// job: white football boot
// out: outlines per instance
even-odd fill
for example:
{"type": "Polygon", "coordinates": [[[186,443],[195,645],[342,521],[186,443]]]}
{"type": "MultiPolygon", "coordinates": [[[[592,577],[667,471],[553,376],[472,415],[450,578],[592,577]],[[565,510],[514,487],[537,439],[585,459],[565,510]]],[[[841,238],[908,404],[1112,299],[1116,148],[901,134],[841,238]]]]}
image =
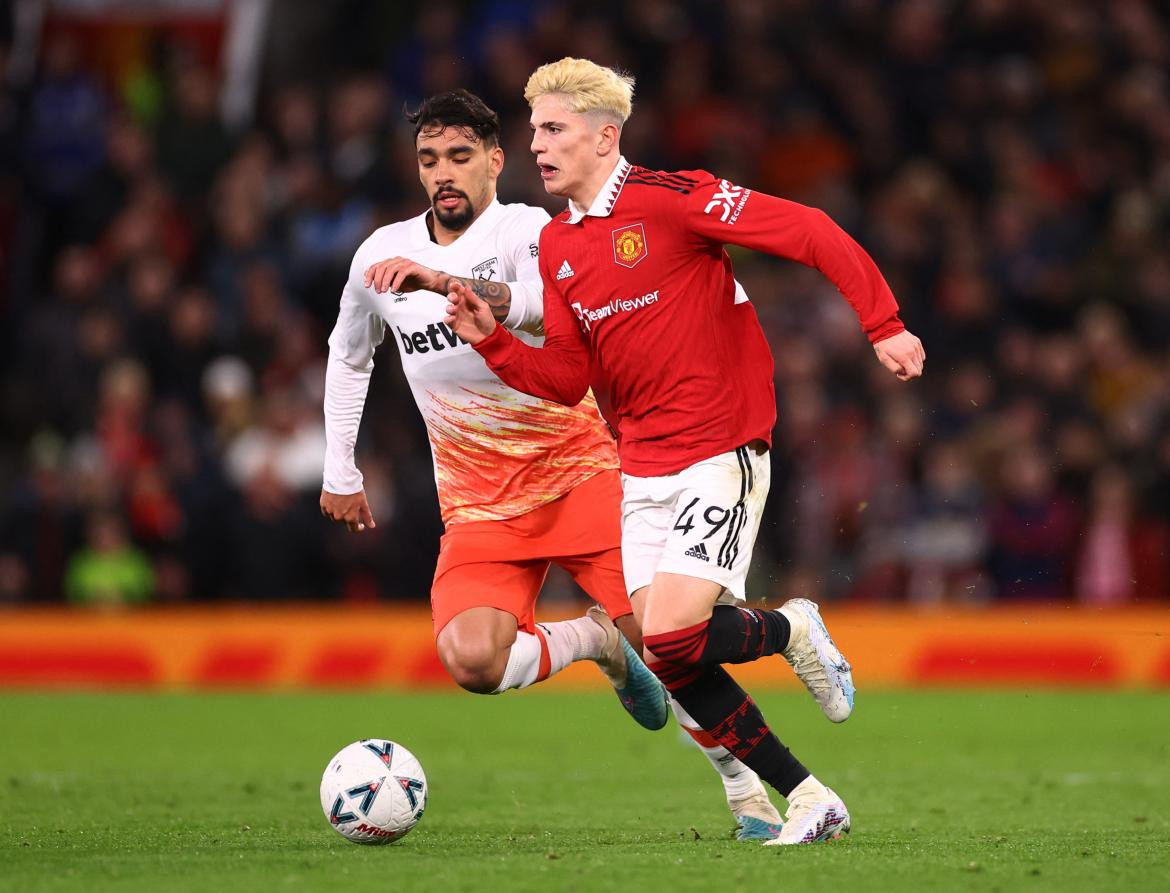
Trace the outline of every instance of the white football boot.
{"type": "Polygon", "coordinates": [[[835,840],[850,832],[851,822],[848,811],[841,799],[830,789],[821,784],[811,776],[791,793],[783,827],[776,839],[763,841],[765,846],[780,845],[803,845],[835,840]]]}
{"type": "Polygon", "coordinates": [[[838,723],[847,719],[852,712],[855,694],[850,666],[832,640],[814,602],[803,598],[795,598],[787,601],[777,610],[789,620],[791,630],[789,642],[782,655],[831,721],[838,723]]]}

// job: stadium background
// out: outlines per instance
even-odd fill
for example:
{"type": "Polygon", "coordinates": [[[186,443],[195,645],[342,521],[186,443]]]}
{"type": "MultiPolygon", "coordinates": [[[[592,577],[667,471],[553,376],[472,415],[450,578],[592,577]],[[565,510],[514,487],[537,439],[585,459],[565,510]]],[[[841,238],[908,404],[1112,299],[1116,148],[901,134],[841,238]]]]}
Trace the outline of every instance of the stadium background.
{"type": "MultiPolygon", "coordinates": [[[[1170,16],[1154,1],[850,0],[427,3],[37,0],[0,4],[0,603],[0,685],[160,685],[441,684],[424,607],[440,530],[427,439],[391,348],[380,351],[358,450],[378,528],[354,537],[319,517],[324,346],[353,248],[374,228],[424,208],[402,110],[427,94],[465,84],[486,98],[505,122],[502,199],[555,207],[532,174],[522,85],[535,65],[570,53],[627,69],[638,78],[635,113],[622,138],[627,157],[651,168],[708,167],[731,180],[826,209],[874,255],[929,355],[924,379],[902,386],[877,365],[847,305],[815,271],[735,250],[736,266],[774,347],[779,409],[771,500],[760,534],[751,592],[772,602],[796,592],[820,598],[869,682],[1170,685],[1170,261],[1165,244],[1170,204],[1170,16]]],[[[579,610],[570,583],[554,574],[544,602],[553,613],[579,610]]]]}

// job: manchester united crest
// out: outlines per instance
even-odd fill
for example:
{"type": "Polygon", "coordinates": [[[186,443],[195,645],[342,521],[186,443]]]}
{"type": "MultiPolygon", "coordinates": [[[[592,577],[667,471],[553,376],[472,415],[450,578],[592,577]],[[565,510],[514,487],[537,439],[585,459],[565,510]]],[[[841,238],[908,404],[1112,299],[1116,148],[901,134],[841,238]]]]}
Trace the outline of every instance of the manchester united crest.
{"type": "Polygon", "coordinates": [[[644,228],[642,222],[613,229],[613,245],[615,262],[620,265],[629,268],[636,266],[649,253],[644,228]]]}

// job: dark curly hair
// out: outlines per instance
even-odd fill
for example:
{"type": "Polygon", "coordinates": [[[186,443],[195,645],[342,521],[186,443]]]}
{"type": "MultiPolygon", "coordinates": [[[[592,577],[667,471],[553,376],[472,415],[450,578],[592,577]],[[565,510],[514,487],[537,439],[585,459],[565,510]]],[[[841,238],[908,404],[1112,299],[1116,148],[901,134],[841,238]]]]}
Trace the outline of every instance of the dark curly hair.
{"type": "Polygon", "coordinates": [[[500,123],[497,114],[476,95],[462,88],[426,97],[416,111],[405,111],[406,120],[414,126],[415,139],[424,130],[428,135],[440,132],[447,127],[457,127],[470,138],[478,139],[489,149],[499,144],[500,123]]]}

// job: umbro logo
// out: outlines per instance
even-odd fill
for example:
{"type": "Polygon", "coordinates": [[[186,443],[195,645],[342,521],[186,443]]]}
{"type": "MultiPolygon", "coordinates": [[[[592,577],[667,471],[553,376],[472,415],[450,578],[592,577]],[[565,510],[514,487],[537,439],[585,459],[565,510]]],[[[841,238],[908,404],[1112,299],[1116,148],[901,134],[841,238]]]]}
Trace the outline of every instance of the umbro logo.
{"type": "Polygon", "coordinates": [[[568,261],[564,260],[556,276],[557,282],[574,276],[575,272],[570,266],[568,261]]]}
{"type": "Polygon", "coordinates": [[[700,542],[683,553],[687,557],[692,557],[707,562],[709,561],[709,556],[704,543],[700,542]]]}

